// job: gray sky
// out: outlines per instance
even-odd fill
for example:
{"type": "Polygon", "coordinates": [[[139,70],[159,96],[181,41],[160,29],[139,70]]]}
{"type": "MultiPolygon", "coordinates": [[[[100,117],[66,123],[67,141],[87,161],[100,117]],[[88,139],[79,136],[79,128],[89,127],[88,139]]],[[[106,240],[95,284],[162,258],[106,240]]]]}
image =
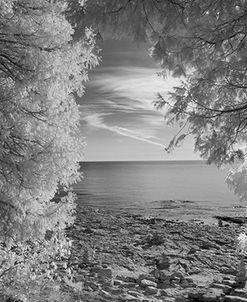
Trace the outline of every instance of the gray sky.
{"type": "Polygon", "coordinates": [[[125,40],[105,40],[102,46],[102,64],[90,73],[90,80],[87,84],[86,89],[86,93],[81,100],[82,124],[82,133],[86,137],[87,145],[85,156],[85,160],[92,161],[125,160],[166,160],[199,159],[193,152],[193,144],[191,140],[187,141],[183,146],[171,154],[168,155],[164,150],[164,146],[167,146],[169,142],[176,130],[167,126],[164,121],[163,113],[155,110],[152,103],[155,99],[158,92],[164,94],[176,84],[177,80],[170,78],[164,80],[156,74],[160,70],[159,66],[148,56],[148,45],[134,45],[131,41],[125,40]]]}

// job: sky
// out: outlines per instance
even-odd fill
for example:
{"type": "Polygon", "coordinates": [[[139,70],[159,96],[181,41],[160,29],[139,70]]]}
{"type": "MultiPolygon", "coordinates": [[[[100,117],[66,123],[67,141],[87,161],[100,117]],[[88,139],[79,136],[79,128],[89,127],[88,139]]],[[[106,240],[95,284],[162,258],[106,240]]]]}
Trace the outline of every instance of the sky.
{"type": "Polygon", "coordinates": [[[157,72],[161,71],[159,65],[149,56],[148,51],[149,46],[145,44],[136,45],[131,41],[126,39],[122,40],[112,40],[108,39],[101,44],[102,52],[101,50],[102,61],[99,67],[90,72],[89,77],[90,79],[86,86],[86,93],[80,100],[81,107],[82,135],[86,138],[87,146],[85,152],[85,161],[112,161],[157,160],[191,160],[200,158],[193,151],[193,141],[190,139],[183,144],[184,145],[168,155],[164,149],[177,131],[176,127],[171,128],[167,126],[164,120],[164,114],[154,108],[153,103],[158,92],[163,95],[167,95],[167,91],[177,84],[177,79],[170,78],[164,79],[157,75],[157,72]]]}

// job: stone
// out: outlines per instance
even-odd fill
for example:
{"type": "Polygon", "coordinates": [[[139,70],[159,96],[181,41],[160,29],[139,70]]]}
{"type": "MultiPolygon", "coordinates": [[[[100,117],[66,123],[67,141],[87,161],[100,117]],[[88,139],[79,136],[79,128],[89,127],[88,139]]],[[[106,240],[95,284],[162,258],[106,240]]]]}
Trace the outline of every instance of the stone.
{"type": "Polygon", "coordinates": [[[120,280],[114,280],[113,285],[116,286],[120,286],[124,283],[120,280]]]}
{"type": "Polygon", "coordinates": [[[176,276],[174,276],[171,281],[171,282],[176,284],[180,282],[180,278],[176,276]]]}
{"type": "Polygon", "coordinates": [[[145,289],[145,293],[152,295],[153,295],[157,294],[158,290],[156,287],[151,286],[147,286],[145,289]]]}
{"type": "Polygon", "coordinates": [[[129,282],[127,283],[122,283],[120,287],[128,289],[129,288],[135,288],[136,284],[135,283],[131,283],[129,282]]]}
{"type": "Polygon", "coordinates": [[[120,295],[124,293],[124,290],[121,288],[109,288],[108,290],[111,294],[116,295],[120,295]]]}
{"type": "Polygon", "coordinates": [[[162,257],[157,259],[156,260],[156,265],[159,270],[168,270],[171,264],[169,257],[168,257],[164,254],[162,254],[162,257]]]}
{"type": "Polygon", "coordinates": [[[113,277],[112,272],[113,271],[109,268],[103,268],[99,270],[98,271],[98,277],[111,279],[113,277]]]}
{"type": "Polygon", "coordinates": [[[124,295],[120,296],[121,301],[126,302],[126,301],[130,302],[134,301],[132,302],[136,302],[136,297],[135,297],[132,295],[125,293],[127,294],[122,294],[124,295]]]}
{"type": "Polygon", "coordinates": [[[142,287],[146,287],[150,286],[153,287],[157,287],[157,283],[146,279],[142,279],[144,280],[141,280],[140,284],[142,287]]]}
{"type": "Polygon", "coordinates": [[[142,295],[137,291],[129,290],[128,293],[129,294],[135,297],[139,297],[142,295]]]}
{"type": "Polygon", "coordinates": [[[198,248],[195,248],[193,245],[188,252],[188,255],[193,254],[197,252],[198,248]]]}
{"type": "Polygon", "coordinates": [[[203,290],[197,289],[197,290],[189,292],[188,295],[188,300],[191,301],[203,301],[202,298],[205,293],[205,290],[203,290]]]}
{"type": "Polygon", "coordinates": [[[125,281],[127,282],[136,283],[137,282],[137,278],[129,276],[126,276],[125,281]]]}
{"type": "Polygon", "coordinates": [[[226,295],[224,301],[225,302],[247,302],[247,298],[234,296],[230,295],[226,295]]]}
{"type": "Polygon", "coordinates": [[[235,288],[237,284],[236,281],[232,280],[223,280],[222,283],[229,286],[233,288],[235,288]]]}
{"type": "Polygon", "coordinates": [[[204,293],[202,297],[202,301],[206,302],[210,302],[219,301],[221,297],[223,297],[225,295],[222,289],[216,288],[210,288],[205,292],[207,293],[204,293]]]}
{"type": "Polygon", "coordinates": [[[98,273],[102,268],[100,266],[96,265],[97,266],[92,267],[90,270],[91,273],[98,273]]]}
{"type": "Polygon", "coordinates": [[[222,289],[225,294],[230,294],[232,291],[233,290],[231,286],[218,283],[215,283],[210,286],[213,288],[217,288],[222,289]]]}
{"type": "Polygon", "coordinates": [[[234,289],[233,293],[231,294],[234,296],[238,296],[247,298],[247,293],[245,289],[234,289]]]}
{"type": "Polygon", "coordinates": [[[112,295],[108,292],[104,290],[101,290],[100,293],[101,296],[108,299],[112,297],[112,295]]]}
{"type": "Polygon", "coordinates": [[[90,287],[92,290],[97,291],[99,289],[99,285],[97,283],[90,281],[85,281],[84,284],[84,286],[90,287]]]}
{"type": "Polygon", "coordinates": [[[165,289],[169,287],[171,287],[170,281],[169,280],[165,280],[161,282],[158,284],[159,289],[160,288],[165,289]]]}
{"type": "MultiPolygon", "coordinates": [[[[171,297],[164,297],[163,299],[162,297],[162,302],[177,302],[175,298],[171,297]]],[[[179,300],[178,302],[180,302],[179,300]]],[[[183,302],[185,302],[184,300],[183,302]]]]}
{"type": "Polygon", "coordinates": [[[160,292],[160,296],[168,296],[167,292],[163,289],[161,289],[160,292]]]}
{"type": "Polygon", "coordinates": [[[144,279],[149,280],[155,282],[156,278],[152,275],[146,274],[140,274],[138,278],[138,282],[139,282],[144,279]]]}

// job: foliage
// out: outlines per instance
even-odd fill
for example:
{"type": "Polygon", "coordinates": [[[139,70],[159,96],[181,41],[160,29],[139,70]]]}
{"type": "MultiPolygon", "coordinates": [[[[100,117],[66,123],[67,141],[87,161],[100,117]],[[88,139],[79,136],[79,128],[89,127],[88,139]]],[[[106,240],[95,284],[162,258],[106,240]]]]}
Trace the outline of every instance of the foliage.
{"type": "Polygon", "coordinates": [[[29,0],[0,1],[0,94],[1,98],[0,113],[0,239],[2,246],[0,253],[0,278],[5,290],[24,289],[34,283],[39,284],[54,277],[56,270],[50,268],[47,261],[55,261],[64,252],[68,253],[70,245],[64,234],[65,227],[73,224],[75,208],[75,195],[70,192],[70,186],[80,178],[79,163],[83,158],[84,140],[80,134],[80,118],[79,107],[76,103],[74,95],[82,96],[84,92],[84,84],[88,77],[88,70],[98,64],[98,53],[93,32],[85,27],[81,33],[81,39],[75,42],[73,40],[74,29],[66,17],[67,1],[29,0]],[[57,202],[53,199],[58,188],[68,193],[57,202]],[[53,230],[49,239],[45,239],[49,230],[53,230]]]}

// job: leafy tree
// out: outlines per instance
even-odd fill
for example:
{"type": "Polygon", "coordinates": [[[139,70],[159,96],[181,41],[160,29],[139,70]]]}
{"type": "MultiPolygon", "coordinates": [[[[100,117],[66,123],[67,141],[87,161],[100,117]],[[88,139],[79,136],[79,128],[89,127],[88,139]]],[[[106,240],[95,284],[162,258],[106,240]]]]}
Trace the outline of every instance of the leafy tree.
{"type": "Polygon", "coordinates": [[[84,92],[84,84],[88,77],[88,70],[98,64],[98,53],[95,43],[94,33],[88,28],[84,28],[81,33],[81,40],[73,41],[74,29],[66,17],[67,3],[62,0],[55,1],[41,0],[9,0],[0,2],[0,144],[0,239],[2,246],[0,253],[0,276],[2,287],[26,291],[26,287],[35,281],[39,283],[44,281],[44,277],[49,279],[56,269],[50,267],[50,262],[57,257],[68,255],[70,243],[64,233],[65,227],[73,224],[75,207],[75,195],[69,191],[71,184],[80,179],[79,163],[83,158],[84,140],[79,132],[80,122],[79,106],[75,102],[75,94],[82,96],[84,92]],[[59,202],[54,202],[53,198],[59,187],[68,193],[61,198],[59,202]],[[46,231],[51,231],[48,237],[46,231]]]}

